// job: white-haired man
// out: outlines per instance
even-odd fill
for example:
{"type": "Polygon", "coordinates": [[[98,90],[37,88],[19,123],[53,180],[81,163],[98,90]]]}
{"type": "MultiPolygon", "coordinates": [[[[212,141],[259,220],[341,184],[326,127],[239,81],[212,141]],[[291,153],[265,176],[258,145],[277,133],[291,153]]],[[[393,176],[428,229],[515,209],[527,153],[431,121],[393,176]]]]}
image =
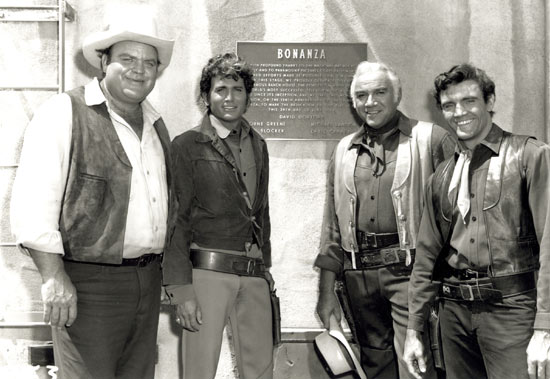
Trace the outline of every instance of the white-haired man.
{"type": "MultiPolygon", "coordinates": [[[[336,147],[329,168],[328,194],[320,253],[314,264],[321,269],[320,290],[317,311],[324,325],[328,328],[331,313],[340,321],[340,311],[334,290],[336,280],[341,281],[349,320],[361,351],[361,363],[369,378],[408,378],[409,374],[402,356],[408,318],[407,294],[409,277],[414,259],[416,236],[422,210],[425,183],[440,162],[453,153],[455,142],[448,132],[436,125],[407,118],[397,108],[401,99],[401,87],[399,79],[393,70],[383,63],[362,62],[357,67],[350,90],[354,108],[364,123],[358,131],[343,138],[336,147]]],[[[436,374],[433,364],[425,377],[434,378],[436,374]]]]}
{"type": "Polygon", "coordinates": [[[162,118],[146,100],[160,73],[170,62],[174,41],[157,38],[154,20],[143,11],[114,23],[105,31],[92,34],[83,42],[83,53],[88,62],[103,72],[103,78],[54,97],[39,109],[27,129],[12,198],[12,228],[19,246],[32,257],[42,277],[42,296],[44,304],[44,320],[52,325],[55,360],[61,378],[154,378],[155,350],[160,304],[161,282],[160,264],[172,207],[170,185],[170,139],[162,118]]]}

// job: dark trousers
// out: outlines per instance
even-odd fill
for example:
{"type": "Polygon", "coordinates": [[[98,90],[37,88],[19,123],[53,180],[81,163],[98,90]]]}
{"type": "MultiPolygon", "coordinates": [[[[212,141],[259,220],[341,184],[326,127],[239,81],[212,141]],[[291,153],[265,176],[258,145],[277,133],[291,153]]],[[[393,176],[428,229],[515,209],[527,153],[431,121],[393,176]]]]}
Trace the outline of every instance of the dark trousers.
{"type": "Polygon", "coordinates": [[[73,325],[67,328],[52,328],[56,364],[59,368],[59,379],[89,379],[144,379],[153,378],[156,358],[156,342],[160,305],[161,276],[160,265],[157,261],[144,267],[130,266],[123,267],[82,263],[65,262],[65,269],[76,288],[78,297],[77,308],[78,315],[73,325]]]}
{"type": "MultiPolygon", "coordinates": [[[[411,267],[407,267],[403,264],[365,270],[349,270],[344,272],[344,284],[355,330],[356,338],[361,350],[361,364],[369,379],[381,379],[412,378],[409,373],[402,358],[408,320],[408,289],[411,267]]],[[[423,378],[435,378],[436,374],[431,355],[428,353],[428,370],[423,378]]],[[[431,346],[425,340],[426,346],[431,346]]]]}
{"type": "Polygon", "coordinates": [[[441,299],[439,313],[444,357],[447,375],[447,379],[468,379],[473,378],[508,379],[517,379],[528,378],[526,349],[532,335],[536,306],[536,290],[531,292],[506,298],[497,303],[470,302],[441,299]]]}

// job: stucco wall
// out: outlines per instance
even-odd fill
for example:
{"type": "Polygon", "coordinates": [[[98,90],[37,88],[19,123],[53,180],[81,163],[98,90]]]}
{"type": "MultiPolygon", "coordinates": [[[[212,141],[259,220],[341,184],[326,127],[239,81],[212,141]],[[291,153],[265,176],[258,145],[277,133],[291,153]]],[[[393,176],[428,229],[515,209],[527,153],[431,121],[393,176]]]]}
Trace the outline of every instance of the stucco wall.
{"type": "MultiPolygon", "coordinates": [[[[195,125],[202,116],[196,102],[199,71],[212,54],[235,50],[235,41],[316,42],[367,42],[369,47],[368,60],[389,62],[401,76],[404,94],[400,108],[411,117],[442,122],[429,93],[435,75],[456,63],[469,61],[485,69],[497,84],[496,121],[507,130],[534,135],[543,140],[547,139],[546,58],[545,4],[544,0],[447,0],[385,0],[324,0],[201,0],[156,0],[162,34],[173,36],[176,40],[172,64],[163,74],[150,98],[162,114],[173,137],[195,125]]],[[[317,328],[321,325],[315,315],[318,272],[311,267],[318,250],[325,192],[326,167],[334,145],[333,141],[268,141],[271,160],[270,200],[273,229],[273,272],[281,299],[284,328],[317,328]]],[[[57,46],[55,29],[52,25],[23,23],[13,24],[0,23],[0,85],[9,82],[45,84],[55,81],[56,70],[55,51],[57,46]]],[[[15,170],[24,129],[33,112],[53,92],[35,91],[0,91],[0,243],[12,242],[9,229],[9,198],[15,170]]],[[[8,246],[0,246],[0,321],[20,316],[21,312],[40,312],[40,281],[32,262],[8,246]]],[[[104,14],[110,9],[121,9],[125,2],[118,0],[71,0],[71,4],[77,12],[77,21],[67,24],[66,57],[67,89],[83,84],[98,73],[84,61],[79,44],[84,35],[101,27],[104,14]]],[[[178,337],[169,312],[164,309],[159,334],[160,361],[158,367],[158,378],[177,378],[178,337]]],[[[0,327],[0,366],[26,363],[26,356],[16,348],[26,341],[48,339],[47,333],[37,332],[18,338],[10,328],[0,327]]],[[[279,358],[279,377],[308,377],[311,363],[295,366],[301,353],[291,350],[296,357],[279,358]]],[[[219,373],[219,378],[233,378],[232,362],[225,342],[219,373]]],[[[34,3],[53,3],[46,0],[34,3]]]]}

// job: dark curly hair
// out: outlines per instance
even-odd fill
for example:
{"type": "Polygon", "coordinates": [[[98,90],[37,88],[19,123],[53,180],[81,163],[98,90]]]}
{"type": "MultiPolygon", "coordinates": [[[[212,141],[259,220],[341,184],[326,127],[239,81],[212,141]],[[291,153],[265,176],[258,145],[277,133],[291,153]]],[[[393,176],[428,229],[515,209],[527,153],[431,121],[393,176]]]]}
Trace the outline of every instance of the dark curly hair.
{"type": "Polygon", "coordinates": [[[254,86],[253,70],[245,60],[233,53],[226,53],[217,55],[211,58],[203,69],[200,81],[200,89],[199,100],[204,96],[208,97],[211,89],[212,79],[218,76],[226,77],[229,76],[236,80],[242,78],[243,80],[248,99],[250,99],[250,95],[254,86]]]}
{"type": "Polygon", "coordinates": [[[490,97],[495,95],[495,84],[492,79],[489,78],[485,71],[467,63],[456,65],[446,72],[439,74],[434,81],[435,89],[433,94],[439,108],[441,109],[441,100],[440,96],[441,92],[446,90],[451,85],[455,85],[467,80],[472,80],[478,83],[480,89],[482,90],[485,103],[487,103],[490,97]]]}

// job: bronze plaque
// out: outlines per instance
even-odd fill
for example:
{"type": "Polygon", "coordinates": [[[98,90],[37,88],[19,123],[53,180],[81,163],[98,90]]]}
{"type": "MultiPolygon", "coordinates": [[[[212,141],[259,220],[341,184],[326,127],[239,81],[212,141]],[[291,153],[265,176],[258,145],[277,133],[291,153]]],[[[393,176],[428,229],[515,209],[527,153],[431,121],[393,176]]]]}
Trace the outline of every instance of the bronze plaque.
{"type": "Polygon", "coordinates": [[[367,44],[361,43],[293,43],[271,42],[237,42],[237,53],[253,66],[254,71],[255,85],[251,99],[251,105],[245,116],[259,133],[266,138],[275,139],[338,139],[357,130],[358,124],[354,110],[349,99],[349,88],[356,67],[359,62],[366,60],[367,52],[367,44]]]}

